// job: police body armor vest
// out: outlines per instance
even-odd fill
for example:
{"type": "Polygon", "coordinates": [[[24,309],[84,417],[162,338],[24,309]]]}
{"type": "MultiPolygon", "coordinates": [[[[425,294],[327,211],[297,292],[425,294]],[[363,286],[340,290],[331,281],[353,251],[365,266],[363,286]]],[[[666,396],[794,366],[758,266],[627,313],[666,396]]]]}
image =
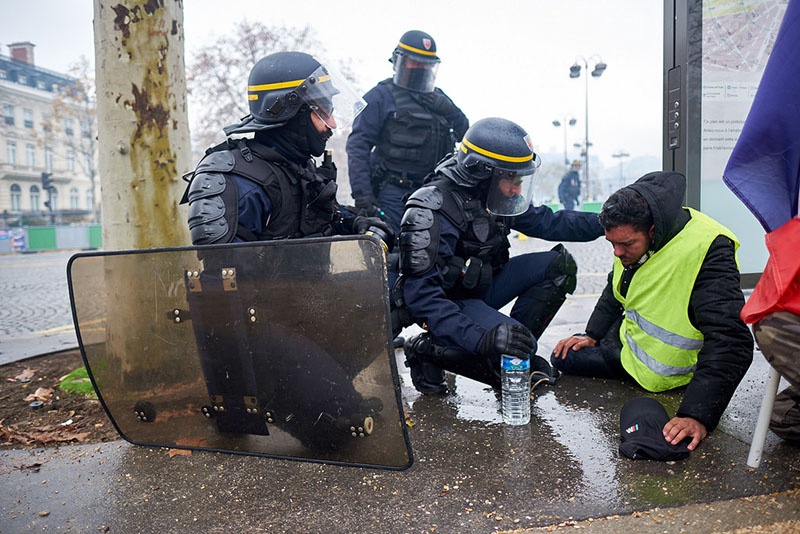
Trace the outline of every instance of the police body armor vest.
{"type": "Polygon", "coordinates": [[[481,298],[489,288],[495,270],[508,261],[510,244],[507,237],[510,231],[506,218],[497,217],[488,213],[482,200],[475,198],[470,189],[460,187],[448,178],[440,178],[415,191],[407,200],[400,241],[401,269],[404,273],[415,275],[423,274],[435,264],[439,266],[444,278],[443,288],[450,299],[481,298]],[[439,229],[432,211],[439,211],[462,233],[452,257],[446,261],[438,255],[439,229]]]}
{"type": "Polygon", "coordinates": [[[702,334],[691,322],[688,315],[689,303],[696,278],[711,244],[717,236],[724,235],[732,239],[737,249],[739,245],[734,234],[711,218],[688,207],[692,218],[681,231],[637,269],[624,298],[619,291],[624,267],[615,257],[612,282],[614,296],[624,307],[624,319],[619,331],[622,344],[621,362],[626,371],[646,390],[656,392],[663,391],[685,385],[692,379],[704,338],[702,334]]]}
{"type": "Polygon", "coordinates": [[[456,141],[452,126],[446,118],[429,110],[416,99],[413,92],[395,85],[390,78],[379,83],[388,89],[395,103],[396,112],[386,120],[381,131],[376,150],[380,170],[376,170],[378,181],[384,181],[390,178],[386,173],[400,173],[402,179],[415,179],[419,181],[432,171],[435,165],[444,157],[454,151],[456,141]]]}
{"type": "Polygon", "coordinates": [[[337,213],[335,181],[315,175],[312,161],[305,167],[286,161],[273,149],[249,140],[230,140],[209,150],[197,167],[181,202],[189,204],[189,225],[193,244],[198,245],[233,241],[236,236],[245,241],[324,236],[332,235],[332,223],[337,213]],[[234,173],[260,185],[268,195],[271,205],[269,224],[256,234],[239,225],[238,196],[234,173]]]}

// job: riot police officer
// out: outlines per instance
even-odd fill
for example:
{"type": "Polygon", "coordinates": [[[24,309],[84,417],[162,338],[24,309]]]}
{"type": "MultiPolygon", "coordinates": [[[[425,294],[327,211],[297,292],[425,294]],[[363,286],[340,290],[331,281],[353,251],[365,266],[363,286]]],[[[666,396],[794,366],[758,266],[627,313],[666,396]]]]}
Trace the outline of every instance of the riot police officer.
{"type": "MultiPolygon", "coordinates": [[[[352,118],[343,115],[335,116],[333,112],[361,111],[366,104],[311,55],[300,52],[281,52],[268,55],[254,65],[249,75],[247,91],[250,113],[237,123],[223,129],[228,139],[209,150],[191,175],[182,203],[188,203],[188,223],[194,245],[319,237],[373,232],[385,234],[384,243],[391,248],[395,238],[390,226],[378,218],[359,216],[337,204],[336,167],[327,157],[318,168],[313,158],[322,156],[333,129],[352,118]]],[[[365,398],[352,386],[353,375],[323,348],[293,331],[276,337],[274,332],[248,330],[228,343],[218,333],[241,323],[236,316],[215,331],[213,323],[219,315],[243,306],[238,301],[227,307],[234,291],[203,301],[207,288],[219,287],[219,254],[201,254],[204,262],[203,292],[190,295],[190,309],[204,312],[207,322],[194,320],[195,335],[209,393],[227,392],[237,399],[246,394],[235,390],[241,384],[251,384],[259,394],[246,393],[265,403],[267,398],[282,415],[275,423],[310,448],[337,448],[350,439],[350,433],[341,431],[337,422],[358,416],[365,425],[377,408],[375,398],[365,398]],[[275,344],[291,339],[290,345],[303,356],[293,360],[294,353],[275,344]]],[[[239,254],[232,248],[225,257],[226,264],[235,263],[238,287],[258,287],[265,274],[255,255],[239,254]]],[[[315,258],[320,265],[326,258],[315,258]]],[[[244,299],[257,298],[249,293],[244,299]]]]}
{"type": "Polygon", "coordinates": [[[334,80],[329,71],[310,55],[302,52],[278,52],[264,57],[253,66],[249,75],[247,91],[250,113],[238,123],[224,128],[228,140],[208,150],[192,175],[182,202],[189,205],[188,221],[193,244],[200,245],[215,243],[266,240],[365,233],[370,227],[376,227],[389,236],[394,235],[390,227],[378,218],[358,217],[351,211],[342,208],[336,201],[336,167],[327,157],[319,168],[312,157],[321,157],[338,121],[352,121],[351,117],[333,114],[349,110],[362,111],[365,105],[360,98],[355,99],[343,80],[334,80]],[[252,133],[252,139],[242,136],[252,133]],[[337,102],[349,98],[350,102],[337,102]]]}
{"type": "Polygon", "coordinates": [[[469,125],[468,119],[444,92],[434,85],[439,62],[435,40],[427,33],[413,29],[402,35],[390,59],[394,72],[393,77],[382,81],[363,96],[369,106],[356,118],[347,143],[349,178],[355,204],[362,214],[373,215],[382,214],[398,234],[404,208],[403,197],[422,185],[424,179],[441,159],[452,152],[469,125]]]}
{"type": "MultiPolygon", "coordinates": [[[[482,119],[469,128],[455,154],[439,163],[424,185],[407,199],[399,241],[401,274],[392,297],[398,306],[401,326],[414,321],[428,330],[408,340],[404,347],[414,386],[423,393],[446,394],[443,369],[483,382],[499,390],[501,353],[525,357],[535,355],[536,341],[576,285],[577,265],[561,243],[548,252],[529,253],[510,258],[508,234],[513,230],[549,241],[591,241],[604,234],[596,214],[567,211],[552,212],[548,207],[531,205],[532,181],[540,163],[527,132],[514,122],[499,118],[482,119]],[[516,298],[509,317],[498,310],[516,298]]],[[[535,357],[530,369],[552,384],[555,379],[545,358],[535,357]]]]}

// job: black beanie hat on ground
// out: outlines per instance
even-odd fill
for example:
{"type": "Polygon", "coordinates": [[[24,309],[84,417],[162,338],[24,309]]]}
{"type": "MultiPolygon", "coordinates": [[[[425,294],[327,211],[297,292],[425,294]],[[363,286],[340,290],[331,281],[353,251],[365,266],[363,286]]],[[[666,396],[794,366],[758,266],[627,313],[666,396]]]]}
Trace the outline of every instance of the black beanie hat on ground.
{"type": "Polygon", "coordinates": [[[672,461],[686,459],[690,453],[687,447],[690,437],[676,445],[672,445],[666,441],[662,433],[662,429],[670,419],[664,407],[657,400],[647,397],[637,397],[626,402],[620,413],[620,430],[622,442],[619,447],[620,454],[632,459],[649,459],[661,461],[672,461]]]}

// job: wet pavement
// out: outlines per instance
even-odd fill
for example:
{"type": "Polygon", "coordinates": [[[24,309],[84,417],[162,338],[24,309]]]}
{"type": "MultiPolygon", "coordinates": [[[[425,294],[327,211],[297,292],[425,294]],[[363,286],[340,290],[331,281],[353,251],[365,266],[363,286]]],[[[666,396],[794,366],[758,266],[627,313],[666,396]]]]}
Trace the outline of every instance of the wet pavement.
{"type": "MultiPolygon", "coordinates": [[[[627,399],[644,394],[639,388],[620,382],[566,376],[534,399],[531,424],[517,429],[501,424],[497,397],[480,384],[460,377],[448,376],[452,392],[446,397],[420,396],[411,386],[401,349],[395,353],[415,463],[404,472],[202,452],[183,455],[164,449],[136,446],[123,441],[104,444],[3,452],[0,456],[0,532],[61,531],[226,532],[230,531],[377,532],[486,532],[536,528],[551,525],[609,532],[627,529],[636,532],[723,532],[737,527],[800,519],[800,450],[769,434],[760,468],[755,470],[745,467],[768,367],[759,352],[718,427],[685,462],[630,461],[619,456],[619,409],[627,399]],[[609,516],[621,516],[638,522],[616,524],[609,516]]],[[[540,341],[540,354],[547,354],[558,339],[583,329],[610,267],[610,248],[600,239],[591,244],[567,245],[580,264],[579,284],[540,341]]],[[[547,249],[551,245],[534,240],[514,240],[514,253],[547,249]]],[[[680,401],[680,392],[656,396],[672,414],[680,401]]],[[[0,355],[10,353],[19,337],[2,332],[0,355]]],[[[43,330],[58,327],[41,320],[43,330]]],[[[40,298],[38,307],[55,300],[40,298]]]]}

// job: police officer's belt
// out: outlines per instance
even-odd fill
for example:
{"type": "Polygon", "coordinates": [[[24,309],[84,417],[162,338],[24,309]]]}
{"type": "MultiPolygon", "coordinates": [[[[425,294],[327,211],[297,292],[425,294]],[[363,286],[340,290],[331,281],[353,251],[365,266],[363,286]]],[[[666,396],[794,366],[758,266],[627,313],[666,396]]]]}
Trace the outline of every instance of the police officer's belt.
{"type": "Polygon", "coordinates": [[[384,184],[391,184],[404,189],[411,190],[419,189],[423,184],[423,180],[413,180],[404,175],[388,172],[383,181],[384,184]]]}

